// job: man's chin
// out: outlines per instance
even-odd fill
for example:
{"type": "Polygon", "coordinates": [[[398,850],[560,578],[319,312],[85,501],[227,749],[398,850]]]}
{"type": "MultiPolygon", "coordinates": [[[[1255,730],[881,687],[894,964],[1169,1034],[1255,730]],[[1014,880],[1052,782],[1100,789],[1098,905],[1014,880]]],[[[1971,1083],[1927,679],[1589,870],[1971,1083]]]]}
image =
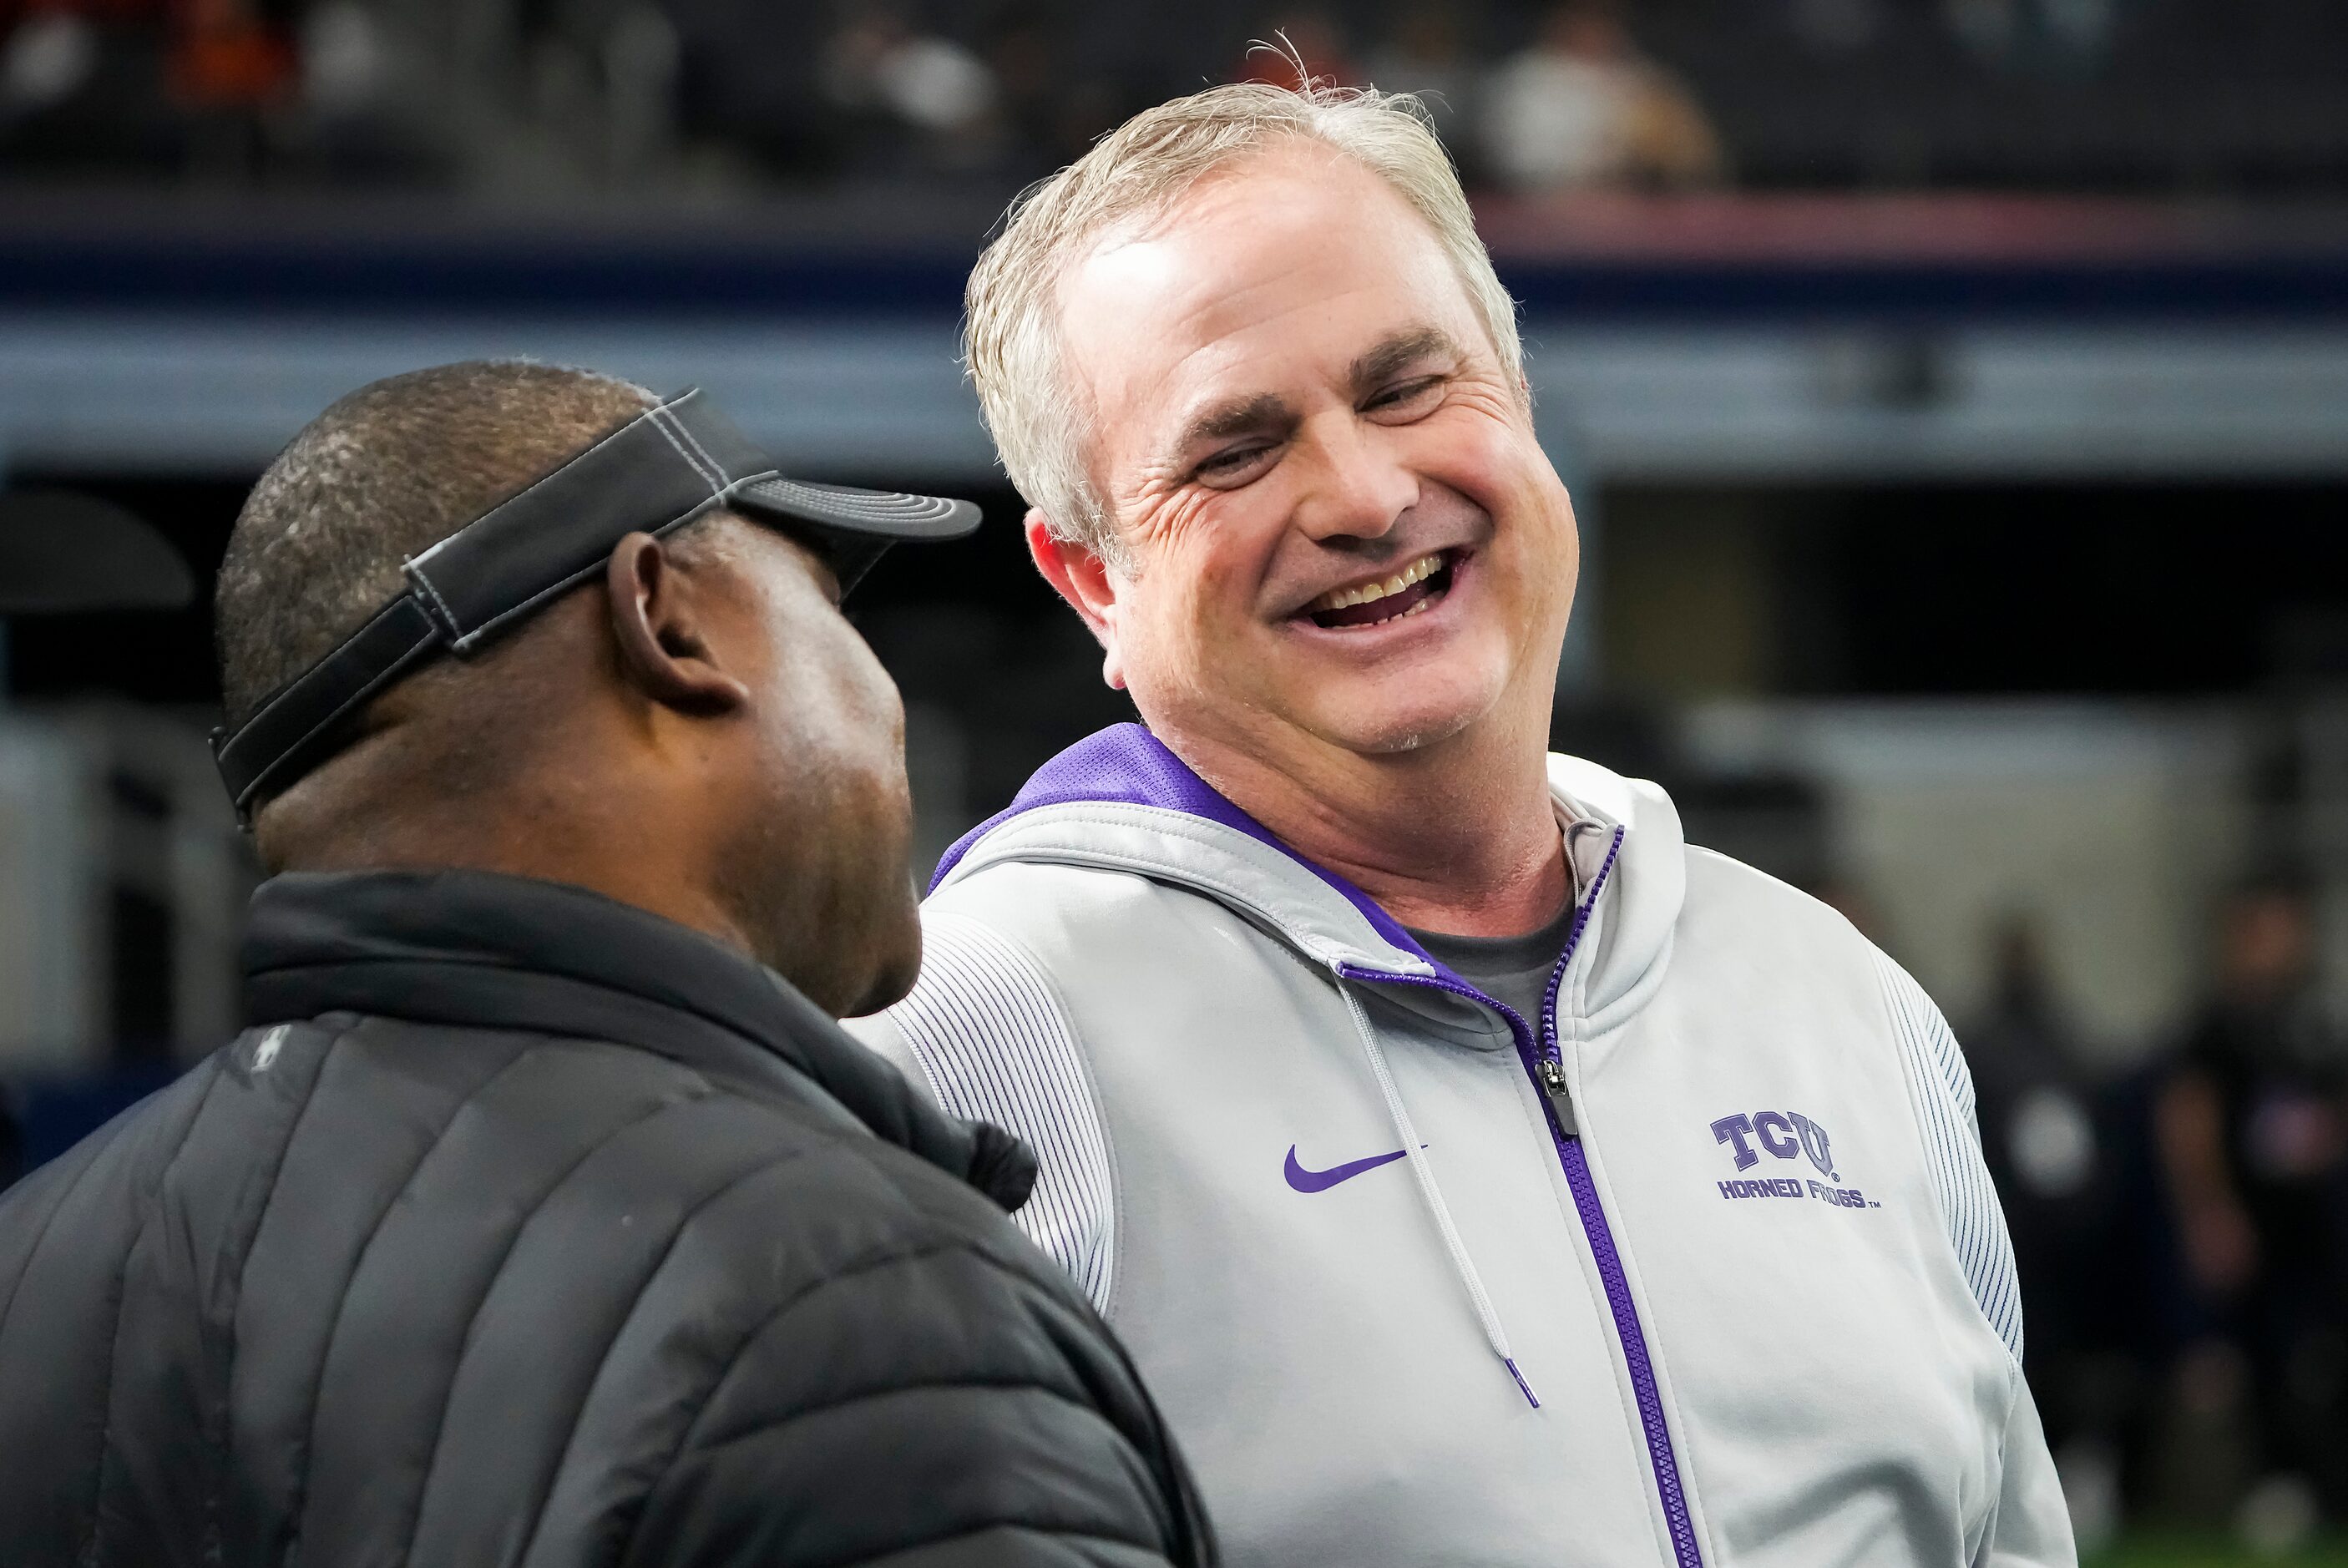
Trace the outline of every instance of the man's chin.
{"type": "Polygon", "coordinates": [[[918,978],[922,964],[923,937],[918,905],[908,882],[908,896],[901,917],[893,921],[889,934],[879,943],[870,982],[862,995],[843,1010],[842,1016],[861,1016],[881,1011],[910,995],[918,978]]]}
{"type": "Polygon", "coordinates": [[[1324,738],[1345,750],[1368,758],[1397,757],[1435,748],[1468,731],[1488,708],[1488,704],[1463,704],[1440,707],[1423,706],[1384,711],[1366,720],[1358,711],[1320,728],[1324,738]]]}

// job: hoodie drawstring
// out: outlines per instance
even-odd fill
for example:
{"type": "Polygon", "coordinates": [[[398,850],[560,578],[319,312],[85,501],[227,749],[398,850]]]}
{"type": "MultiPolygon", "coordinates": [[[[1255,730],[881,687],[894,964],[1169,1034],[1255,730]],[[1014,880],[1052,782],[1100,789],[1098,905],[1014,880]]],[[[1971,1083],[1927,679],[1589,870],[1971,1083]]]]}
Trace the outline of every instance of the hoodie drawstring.
{"type": "Polygon", "coordinates": [[[1535,1410],[1540,1402],[1515,1362],[1502,1326],[1451,1216],[1372,1026],[1351,985],[1341,979],[1338,988],[1353,1017],[1366,1057],[1383,1095],[1395,1130],[1401,1139],[1420,1193],[1442,1236],[1457,1276],[1468,1294],[1489,1346],[1535,1410]]]}

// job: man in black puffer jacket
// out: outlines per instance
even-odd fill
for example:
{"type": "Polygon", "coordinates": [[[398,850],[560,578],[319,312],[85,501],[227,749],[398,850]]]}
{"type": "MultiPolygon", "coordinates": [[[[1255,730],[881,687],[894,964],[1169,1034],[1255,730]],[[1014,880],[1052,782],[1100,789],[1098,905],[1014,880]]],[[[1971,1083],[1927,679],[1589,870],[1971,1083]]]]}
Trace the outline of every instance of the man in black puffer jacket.
{"type": "Polygon", "coordinates": [[[1034,1179],[1033,1157],[997,1129],[947,1119],[832,1021],[901,995],[918,961],[897,698],[834,597],[885,539],[965,526],[954,507],[755,480],[756,457],[705,408],[575,371],[477,363],[377,382],[328,410],[272,467],[241,517],[219,587],[228,778],[272,871],[252,910],[246,1034],[0,1202],[0,1554],[12,1568],[53,1564],[1200,1564],[1213,1553],[1180,1460],[1126,1357],[1075,1286],[1005,1222],[1034,1179]]]}

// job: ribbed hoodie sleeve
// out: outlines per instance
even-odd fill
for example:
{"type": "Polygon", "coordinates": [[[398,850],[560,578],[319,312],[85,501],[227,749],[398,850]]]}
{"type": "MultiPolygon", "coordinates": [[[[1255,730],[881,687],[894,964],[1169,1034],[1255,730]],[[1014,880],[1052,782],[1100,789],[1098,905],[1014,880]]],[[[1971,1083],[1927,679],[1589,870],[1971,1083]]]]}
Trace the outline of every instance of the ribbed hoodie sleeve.
{"type": "Polygon", "coordinates": [[[1879,953],[1876,956],[1922,1136],[1927,1166],[1949,1240],[1980,1310],[2018,1363],[2024,1354],[2024,1322],[2013,1248],[2001,1204],[1982,1156],[1970,1070],[1948,1023],[1921,985],[1898,965],[1879,953]]]}
{"type": "Polygon", "coordinates": [[[1905,969],[1879,953],[1875,954],[1916,1112],[1929,1174],[1949,1241],[1976,1305],[2013,1357],[2013,1394],[2000,1446],[1999,1501],[1972,1559],[1973,1568],[2075,1568],[2076,1551],[2062,1487],[2021,1365],[2024,1342],[2022,1305],[2012,1244],[1999,1199],[1982,1157],[1972,1080],[1961,1048],[1940,1009],[1905,969]]]}
{"type": "Polygon", "coordinates": [[[1078,1283],[1096,1308],[1106,1312],[1113,1283],[1115,1206],[1111,1157],[1106,1124],[1067,1010],[1040,963],[1014,939],[964,916],[926,912],[921,981],[904,1000],[875,1018],[845,1021],[850,1031],[931,1089],[950,1114],[994,1124],[1019,1136],[1037,1155],[1040,1172],[1032,1196],[1012,1217],[1020,1229],[1078,1283]]]}

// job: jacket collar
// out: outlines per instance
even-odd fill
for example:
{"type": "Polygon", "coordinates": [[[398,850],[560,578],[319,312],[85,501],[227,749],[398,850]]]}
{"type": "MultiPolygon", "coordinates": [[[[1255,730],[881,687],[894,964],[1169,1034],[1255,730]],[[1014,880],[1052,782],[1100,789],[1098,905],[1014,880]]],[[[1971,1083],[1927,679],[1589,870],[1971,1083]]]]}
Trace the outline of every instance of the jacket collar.
{"type": "Polygon", "coordinates": [[[1002,859],[1026,859],[1111,864],[1199,887],[1267,920],[1316,960],[1420,976],[1437,972],[1434,962],[1388,913],[1349,881],[1300,856],[1210,786],[1142,725],[1125,722],[1108,727],[1060,753],[1037,771],[1007,807],[948,848],[932,881],[931,892],[1002,859]]]}
{"type": "MultiPolygon", "coordinates": [[[[1190,887],[1241,911],[1322,964],[1359,975],[1458,983],[1373,900],[1344,878],[1300,856],[1206,782],[1143,726],[1128,722],[1099,731],[1045,763],[1003,811],[983,822],[947,851],[932,882],[932,892],[1002,861],[1040,861],[1120,869],[1190,887]]],[[[1643,1005],[1662,975],[1685,892],[1685,851],[1677,812],[1662,789],[1581,759],[1552,755],[1548,761],[1551,793],[1562,819],[1622,830],[1619,861],[1606,884],[1607,910],[1591,923],[1585,995],[1593,1029],[1643,1005]]]]}
{"type": "Polygon", "coordinates": [[[1035,1174],[1032,1154],[999,1129],[945,1117],[778,975],[707,937],[670,921],[577,887],[479,872],[283,873],[255,891],[243,950],[247,1021],[257,1026],[345,1011],[454,1026],[529,1030],[601,1040],[653,1051],[755,1098],[786,1100],[845,1130],[868,1132],[923,1158],[1014,1209],[1025,1200],[1035,1174]]]}

